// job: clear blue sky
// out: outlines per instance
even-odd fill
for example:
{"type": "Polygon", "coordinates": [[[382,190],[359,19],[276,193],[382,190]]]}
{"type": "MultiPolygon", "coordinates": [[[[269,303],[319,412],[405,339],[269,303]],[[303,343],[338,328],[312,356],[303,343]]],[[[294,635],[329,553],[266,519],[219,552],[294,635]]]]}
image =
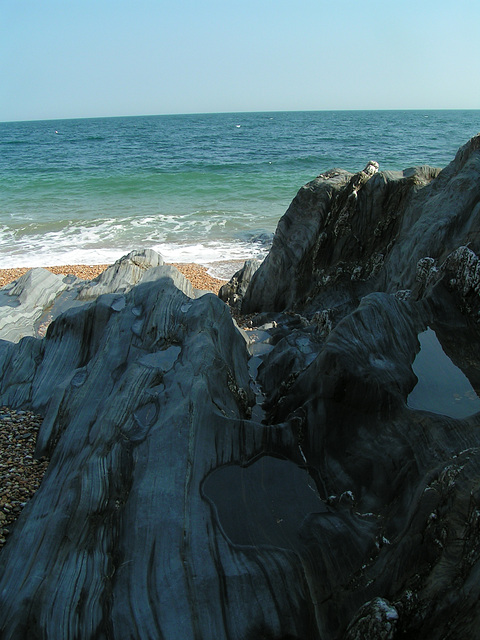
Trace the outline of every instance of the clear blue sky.
{"type": "Polygon", "coordinates": [[[201,112],[341,109],[480,108],[480,0],[375,0],[39,0],[0,0],[0,121],[81,117],[201,112]]]}

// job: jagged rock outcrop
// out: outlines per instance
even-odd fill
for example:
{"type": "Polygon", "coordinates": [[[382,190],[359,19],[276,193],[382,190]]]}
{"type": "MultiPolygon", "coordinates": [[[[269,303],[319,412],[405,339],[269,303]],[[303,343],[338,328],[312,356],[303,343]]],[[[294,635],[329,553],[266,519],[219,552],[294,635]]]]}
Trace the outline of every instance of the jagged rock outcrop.
{"type": "MultiPolygon", "coordinates": [[[[50,467],[39,491],[27,507],[1,556],[0,623],[3,638],[46,637],[194,637],[197,629],[210,628],[213,636],[221,619],[222,598],[210,599],[225,589],[223,572],[232,573],[241,559],[214,535],[211,546],[206,543],[212,519],[210,506],[201,496],[201,484],[212,468],[228,463],[234,455],[239,461],[256,455],[261,445],[261,428],[246,433],[243,422],[252,395],[249,391],[245,343],[232,322],[227,307],[212,293],[194,301],[179,290],[169,276],[139,284],[128,294],[105,294],[85,307],[70,310],[51,325],[44,340],[35,340],[35,357],[23,363],[23,385],[8,376],[26,343],[9,344],[3,353],[1,402],[44,409],[46,416],[37,445],[38,455],[51,455],[50,467]],[[25,554],[36,559],[35,577],[30,575],[31,566],[25,554]],[[23,583],[21,598],[16,588],[23,583]]],[[[239,625],[251,624],[251,614],[238,602],[239,625]]],[[[257,580],[270,588],[259,567],[257,580]]]]}
{"type": "Polygon", "coordinates": [[[163,258],[157,253],[149,248],[144,250],[133,251],[119,260],[109,267],[95,279],[90,282],[86,282],[79,292],[77,298],[79,300],[89,300],[94,299],[105,293],[120,292],[127,292],[136,284],[141,280],[147,270],[164,264],[163,258]]]}
{"type": "MultiPolygon", "coordinates": [[[[29,271],[16,281],[0,289],[0,339],[17,342],[24,336],[43,337],[50,322],[68,309],[81,306],[87,301],[96,299],[99,295],[107,293],[125,293],[144,278],[149,270],[163,265],[163,259],[156,251],[145,249],[133,251],[117,261],[92,281],[84,281],[72,276],[57,276],[44,269],[36,268],[29,271]]],[[[190,283],[184,279],[177,279],[180,288],[188,287],[187,295],[193,292],[190,283]]],[[[171,269],[164,264],[165,269],[171,269]]]]}
{"type": "Polygon", "coordinates": [[[442,264],[460,245],[466,245],[477,254],[480,250],[480,153],[480,134],[461,148],[452,163],[442,171],[426,167],[419,167],[399,172],[379,172],[371,162],[363,171],[353,175],[341,170],[333,170],[321,175],[301,189],[278,225],[271,250],[261,267],[253,276],[251,285],[243,298],[242,311],[248,313],[263,310],[279,311],[294,308],[310,314],[335,306],[351,310],[362,296],[374,291],[393,292],[415,288],[417,262],[428,257],[442,264]]]}
{"type": "Polygon", "coordinates": [[[396,627],[398,619],[398,611],[389,602],[382,598],[376,598],[363,606],[349,627],[345,636],[345,640],[363,640],[368,637],[371,640],[392,640],[395,636],[396,627]]]}
{"type": "Polygon", "coordinates": [[[233,308],[239,309],[241,305],[244,296],[247,290],[253,275],[260,266],[261,262],[254,259],[246,261],[241,269],[234,274],[228,283],[224,284],[220,289],[219,294],[220,299],[227,303],[233,308]]]}
{"type": "Polygon", "coordinates": [[[243,296],[243,308],[253,312],[245,331],[239,330],[226,304],[212,294],[199,296],[173,267],[151,267],[134,286],[114,277],[116,290],[70,307],[50,324],[45,337],[0,342],[0,403],[34,409],[45,416],[37,441],[37,455],[50,457],[50,466],[38,492],[24,509],[0,555],[0,627],[2,640],[41,638],[139,640],[143,638],[313,640],[479,638],[480,618],[480,360],[478,236],[480,143],[475,137],[443,172],[423,167],[396,173],[379,172],[374,162],[354,176],[338,169],[324,174],[301,190],[279,225],[271,252],[252,277],[246,293],[236,280],[233,296],[243,296]]]}

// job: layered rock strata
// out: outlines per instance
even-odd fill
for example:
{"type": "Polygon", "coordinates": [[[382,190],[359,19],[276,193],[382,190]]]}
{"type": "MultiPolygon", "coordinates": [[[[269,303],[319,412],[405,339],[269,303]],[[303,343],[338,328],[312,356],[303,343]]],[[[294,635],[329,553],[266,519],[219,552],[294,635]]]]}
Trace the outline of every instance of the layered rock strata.
{"type": "MultiPolygon", "coordinates": [[[[132,251],[108,267],[92,280],[84,280],[73,275],[61,276],[42,268],[35,268],[28,271],[16,280],[0,289],[0,339],[16,342],[26,336],[43,337],[49,324],[58,316],[68,309],[84,305],[87,301],[96,299],[100,295],[108,293],[125,293],[144,278],[148,277],[147,272],[163,265],[166,274],[173,268],[176,274],[176,269],[169,265],[165,265],[162,257],[152,249],[132,251]]],[[[194,295],[191,283],[183,278],[177,281],[190,294],[194,295]]]]}

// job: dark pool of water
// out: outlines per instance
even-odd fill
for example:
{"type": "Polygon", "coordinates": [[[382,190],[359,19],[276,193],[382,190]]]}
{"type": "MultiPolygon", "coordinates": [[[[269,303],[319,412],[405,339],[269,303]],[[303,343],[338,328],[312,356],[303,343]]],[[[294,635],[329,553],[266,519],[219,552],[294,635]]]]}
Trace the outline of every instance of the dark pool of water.
{"type": "Polygon", "coordinates": [[[430,328],[418,335],[421,348],[414,361],[412,367],[419,381],[407,398],[407,404],[410,408],[424,410],[456,418],[464,418],[480,411],[480,400],[468,379],[444,352],[435,332],[430,328]]]}
{"type": "Polygon", "coordinates": [[[329,510],[319,496],[314,483],[308,472],[290,461],[268,456],[264,456],[249,466],[229,465],[218,468],[207,477],[203,484],[203,494],[216,508],[216,516],[226,535],[234,544],[245,545],[269,545],[290,549],[298,548],[300,544],[299,531],[305,518],[311,513],[325,513],[329,510]]]}

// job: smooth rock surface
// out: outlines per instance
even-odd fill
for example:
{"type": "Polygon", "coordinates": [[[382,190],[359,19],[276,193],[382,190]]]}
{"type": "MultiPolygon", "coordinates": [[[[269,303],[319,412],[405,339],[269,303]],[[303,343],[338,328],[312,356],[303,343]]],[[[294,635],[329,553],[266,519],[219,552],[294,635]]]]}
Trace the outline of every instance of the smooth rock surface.
{"type": "Polygon", "coordinates": [[[54,301],[68,286],[62,277],[53,274],[44,269],[36,268],[27,272],[16,281],[0,289],[0,339],[17,342],[23,337],[36,335],[35,325],[45,310],[50,307],[54,301]]]}
{"type": "Polygon", "coordinates": [[[85,284],[80,290],[77,296],[78,300],[91,300],[105,293],[119,292],[124,293],[128,291],[141,280],[147,270],[163,265],[163,258],[157,253],[149,248],[145,250],[133,251],[120,259],[108,268],[95,279],[85,284]]]}

